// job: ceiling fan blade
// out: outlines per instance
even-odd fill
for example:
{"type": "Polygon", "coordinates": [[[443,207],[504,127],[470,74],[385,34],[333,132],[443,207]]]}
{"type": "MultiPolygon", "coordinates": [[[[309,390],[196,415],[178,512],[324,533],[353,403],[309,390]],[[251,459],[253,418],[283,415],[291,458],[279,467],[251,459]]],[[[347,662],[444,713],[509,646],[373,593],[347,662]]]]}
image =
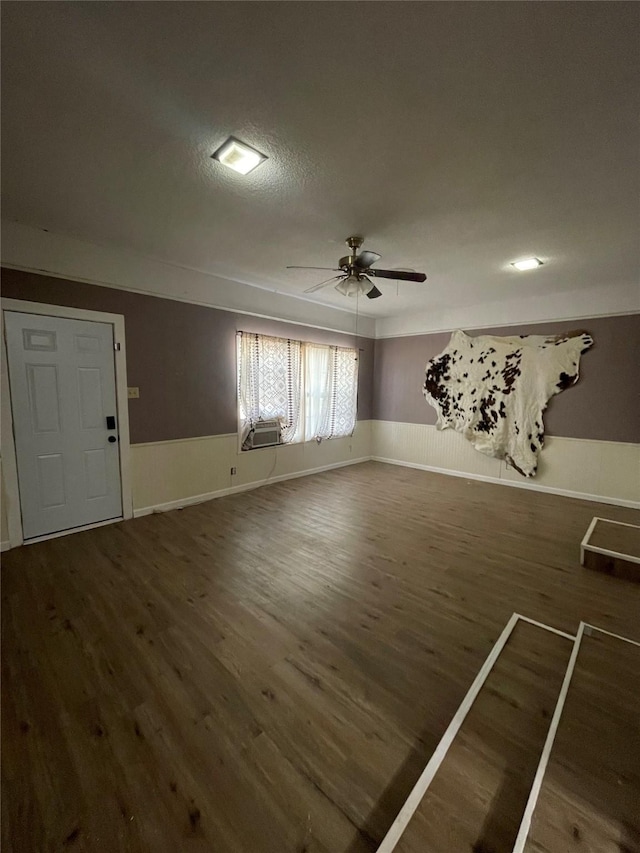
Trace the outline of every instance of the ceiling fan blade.
{"type": "Polygon", "coordinates": [[[286,269],[299,269],[320,270],[340,272],[340,268],[327,268],[300,266],[287,266],[286,269]]]}
{"type": "Polygon", "coordinates": [[[391,270],[369,269],[368,274],[384,278],[402,281],[423,282],[426,280],[427,276],[423,273],[410,272],[401,270],[391,270]]]}
{"type": "Polygon", "coordinates": [[[336,276],[314,285],[311,287],[304,290],[304,293],[312,293],[318,290],[332,282],[341,278],[341,276],[336,276]]]}
{"type": "Polygon", "coordinates": [[[366,294],[367,298],[372,299],[380,297],[382,293],[374,284],[373,287],[366,294]]]}
{"type": "Polygon", "coordinates": [[[360,280],[362,283],[361,292],[369,298],[376,298],[382,294],[369,276],[365,274],[360,274],[360,280]]]}
{"type": "Polygon", "coordinates": [[[367,269],[374,263],[378,261],[381,257],[380,255],[372,251],[364,250],[355,258],[355,265],[357,268],[362,270],[367,269]]]}

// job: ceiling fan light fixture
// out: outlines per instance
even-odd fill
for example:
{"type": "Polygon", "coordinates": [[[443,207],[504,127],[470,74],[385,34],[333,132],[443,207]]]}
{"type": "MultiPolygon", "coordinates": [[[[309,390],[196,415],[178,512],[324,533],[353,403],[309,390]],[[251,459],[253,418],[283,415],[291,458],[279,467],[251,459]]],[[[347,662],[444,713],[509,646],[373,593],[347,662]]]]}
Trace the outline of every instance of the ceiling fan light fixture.
{"type": "Polygon", "coordinates": [[[348,296],[354,296],[362,291],[362,280],[356,275],[348,275],[340,281],[338,283],[335,287],[336,290],[342,294],[348,296]]]}
{"type": "Polygon", "coordinates": [[[531,270],[543,265],[542,261],[535,257],[531,257],[514,262],[510,263],[513,267],[520,271],[524,271],[531,270]]]}
{"type": "Polygon", "coordinates": [[[246,175],[262,163],[268,158],[256,150],[234,138],[230,136],[217,151],[212,156],[213,159],[241,174],[246,175]]]}

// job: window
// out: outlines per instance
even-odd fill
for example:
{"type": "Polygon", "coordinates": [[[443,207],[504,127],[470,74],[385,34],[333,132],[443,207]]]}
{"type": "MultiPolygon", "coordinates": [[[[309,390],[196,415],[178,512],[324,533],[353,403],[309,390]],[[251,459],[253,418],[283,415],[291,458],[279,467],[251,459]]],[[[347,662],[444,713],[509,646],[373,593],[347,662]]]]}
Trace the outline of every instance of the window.
{"type": "Polygon", "coordinates": [[[240,426],[243,439],[258,420],[277,420],[280,425],[281,443],[287,443],[326,439],[351,435],[356,423],[358,365],[358,353],[356,349],[316,344],[241,332],[238,336],[238,393],[240,426]]]}
{"type": "Polygon", "coordinates": [[[331,346],[309,344],[303,344],[305,368],[304,374],[305,382],[305,414],[304,435],[305,441],[351,435],[355,427],[357,402],[358,350],[331,346]]]}
{"type": "Polygon", "coordinates": [[[288,443],[294,440],[299,429],[302,382],[302,346],[301,342],[254,334],[238,333],[238,395],[241,430],[253,426],[259,419],[280,421],[282,443],[288,443]]]}

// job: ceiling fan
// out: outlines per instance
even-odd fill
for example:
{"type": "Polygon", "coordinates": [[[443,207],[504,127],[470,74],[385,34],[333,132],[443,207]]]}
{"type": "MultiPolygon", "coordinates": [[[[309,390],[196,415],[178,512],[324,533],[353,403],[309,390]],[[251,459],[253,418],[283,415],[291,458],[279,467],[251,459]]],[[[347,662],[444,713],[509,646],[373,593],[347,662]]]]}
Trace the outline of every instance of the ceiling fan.
{"type": "Polygon", "coordinates": [[[354,296],[360,293],[371,299],[377,298],[382,295],[369,276],[412,282],[424,282],[427,277],[424,273],[404,270],[385,270],[371,267],[382,257],[375,252],[364,250],[357,254],[364,241],[364,237],[352,236],[345,241],[351,253],[340,259],[338,268],[328,268],[293,266],[287,266],[287,269],[307,269],[330,270],[340,274],[306,289],[304,293],[312,293],[328,285],[333,282],[337,282],[334,289],[346,296],[354,296]]]}

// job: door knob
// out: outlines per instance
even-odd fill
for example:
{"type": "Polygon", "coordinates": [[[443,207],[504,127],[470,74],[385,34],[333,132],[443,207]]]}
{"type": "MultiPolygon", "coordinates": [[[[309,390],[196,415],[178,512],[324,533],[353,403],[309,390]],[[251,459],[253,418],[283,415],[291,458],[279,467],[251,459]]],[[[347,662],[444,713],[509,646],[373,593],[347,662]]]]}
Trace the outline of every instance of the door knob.
{"type": "Polygon", "coordinates": [[[115,443],[117,439],[116,438],[114,435],[108,437],[108,442],[111,443],[115,443]]]}

